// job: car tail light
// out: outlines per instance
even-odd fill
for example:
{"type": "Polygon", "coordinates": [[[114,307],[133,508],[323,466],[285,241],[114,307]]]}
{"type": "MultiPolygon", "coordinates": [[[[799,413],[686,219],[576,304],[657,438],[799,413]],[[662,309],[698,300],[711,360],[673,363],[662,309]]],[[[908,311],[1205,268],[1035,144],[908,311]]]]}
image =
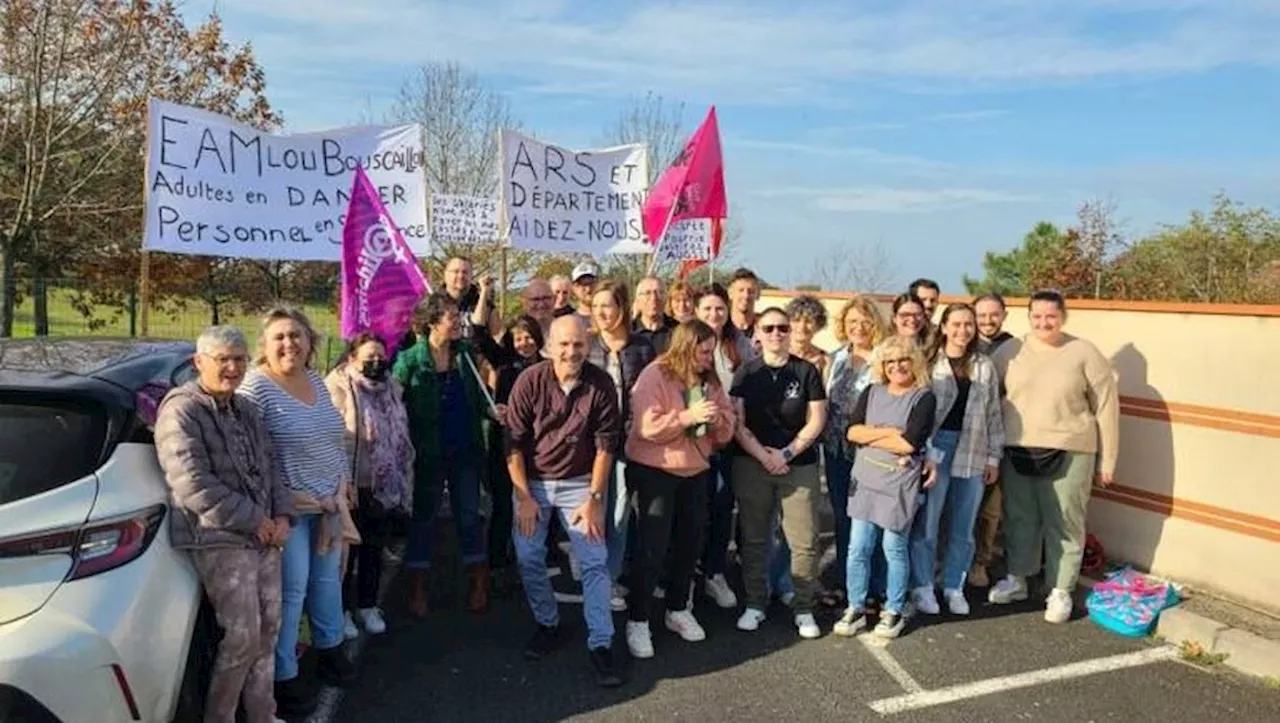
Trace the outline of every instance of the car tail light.
{"type": "Polygon", "coordinates": [[[156,505],[127,516],[94,522],[84,526],[0,541],[0,558],[11,558],[53,554],[67,554],[74,559],[67,581],[81,579],[117,568],[141,556],[155,538],[166,511],[165,505],[156,505]]]}

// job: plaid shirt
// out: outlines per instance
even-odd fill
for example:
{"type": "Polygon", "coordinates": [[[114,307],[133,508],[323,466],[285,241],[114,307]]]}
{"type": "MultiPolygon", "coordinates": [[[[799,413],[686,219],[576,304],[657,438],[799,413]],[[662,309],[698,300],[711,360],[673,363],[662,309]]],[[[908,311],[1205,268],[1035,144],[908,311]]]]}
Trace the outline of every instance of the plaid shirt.
{"type": "MultiPolygon", "coordinates": [[[[952,467],[949,473],[956,477],[973,477],[983,473],[987,465],[998,466],[1005,442],[1000,382],[995,365],[985,354],[977,353],[972,360],[971,384],[952,467]]],[[[944,354],[940,354],[932,369],[932,389],[937,400],[934,432],[938,430],[959,395],[959,388],[948,360],[944,354]]]]}

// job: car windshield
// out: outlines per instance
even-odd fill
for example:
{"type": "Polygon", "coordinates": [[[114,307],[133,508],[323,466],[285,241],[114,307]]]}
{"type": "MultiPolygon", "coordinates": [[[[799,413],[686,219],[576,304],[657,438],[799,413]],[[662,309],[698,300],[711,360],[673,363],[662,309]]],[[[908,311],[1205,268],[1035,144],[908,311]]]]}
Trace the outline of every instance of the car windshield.
{"type": "Polygon", "coordinates": [[[0,397],[0,506],[49,491],[84,477],[95,470],[107,431],[107,418],[100,408],[88,401],[51,401],[46,397],[40,398],[4,395],[0,397]]]}

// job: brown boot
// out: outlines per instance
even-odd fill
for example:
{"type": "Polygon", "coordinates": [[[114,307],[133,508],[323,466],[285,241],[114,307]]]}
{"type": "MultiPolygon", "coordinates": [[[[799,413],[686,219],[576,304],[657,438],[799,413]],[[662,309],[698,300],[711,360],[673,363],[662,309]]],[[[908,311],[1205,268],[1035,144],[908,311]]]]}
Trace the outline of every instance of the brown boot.
{"type": "Polygon", "coordinates": [[[428,592],[428,573],[424,570],[412,570],[410,574],[410,594],[408,606],[410,614],[418,618],[425,618],[429,613],[428,592]]]}
{"type": "Polygon", "coordinates": [[[476,563],[467,566],[468,590],[468,599],[466,607],[467,611],[474,614],[485,614],[489,608],[490,571],[487,565],[483,563],[476,563]]]}

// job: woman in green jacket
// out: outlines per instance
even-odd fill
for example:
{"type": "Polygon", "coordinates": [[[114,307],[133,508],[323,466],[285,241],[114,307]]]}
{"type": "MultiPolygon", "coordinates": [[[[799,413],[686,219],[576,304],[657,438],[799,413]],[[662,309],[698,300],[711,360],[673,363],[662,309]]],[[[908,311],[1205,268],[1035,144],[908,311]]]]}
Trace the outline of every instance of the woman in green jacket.
{"type": "Polygon", "coordinates": [[[392,375],[403,387],[410,432],[415,450],[413,512],[404,563],[410,574],[410,613],[422,618],[428,612],[428,579],[434,523],[446,498],[450,505],[468,578],[467,611],[484,614],[488,608],[489,575],[484,524],[486,451],[483,427],[488,405],[480,385],[470,344],[461,338],[461,315],[456,301],[445,293],[432,293],[421,308],[417,342],[397,356],[392,375]]]}

